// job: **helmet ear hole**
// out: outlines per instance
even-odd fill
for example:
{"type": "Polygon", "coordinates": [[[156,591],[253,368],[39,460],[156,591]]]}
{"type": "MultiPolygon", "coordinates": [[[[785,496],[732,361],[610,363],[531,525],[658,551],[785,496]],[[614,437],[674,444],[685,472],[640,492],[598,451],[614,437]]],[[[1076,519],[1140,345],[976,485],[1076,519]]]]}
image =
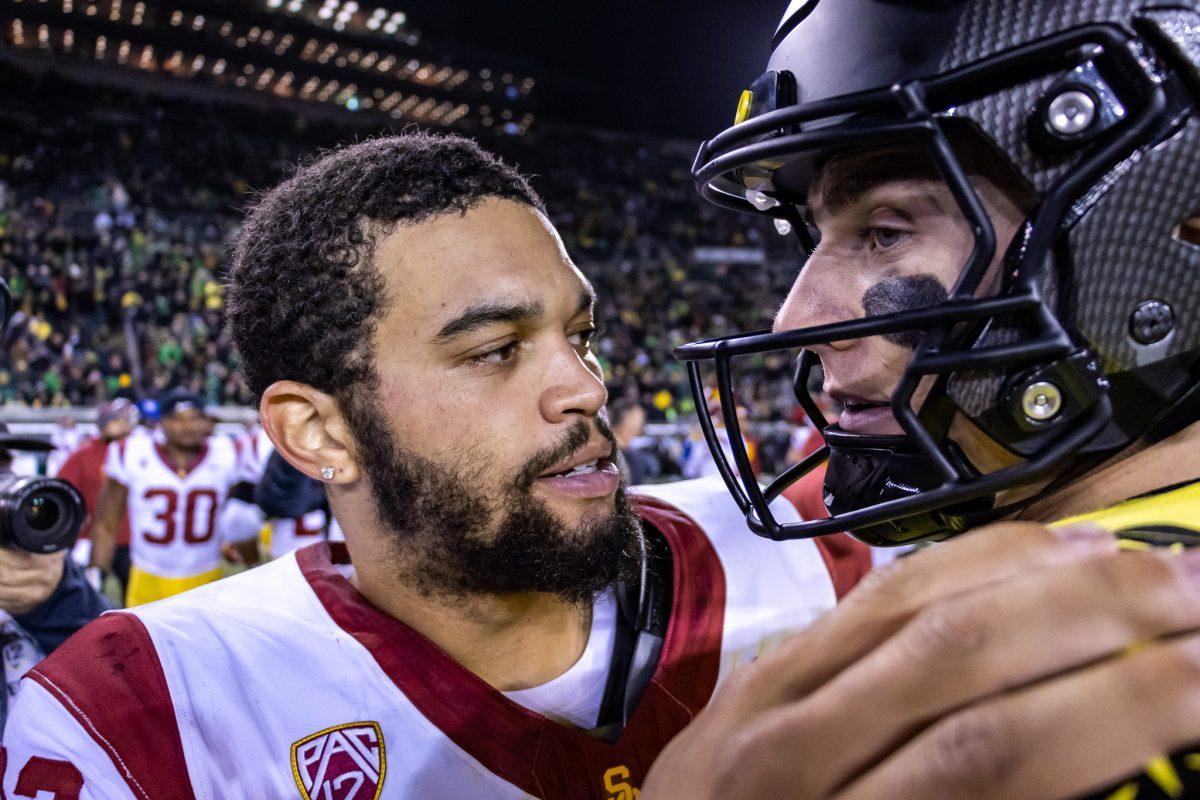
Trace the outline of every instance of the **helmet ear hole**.
{"type": "Polygon", "coordinates": [[[1173,239],[1193,246],[1200,247],[1200,208],[1177,223],[1173,232],[1173,239]]]}

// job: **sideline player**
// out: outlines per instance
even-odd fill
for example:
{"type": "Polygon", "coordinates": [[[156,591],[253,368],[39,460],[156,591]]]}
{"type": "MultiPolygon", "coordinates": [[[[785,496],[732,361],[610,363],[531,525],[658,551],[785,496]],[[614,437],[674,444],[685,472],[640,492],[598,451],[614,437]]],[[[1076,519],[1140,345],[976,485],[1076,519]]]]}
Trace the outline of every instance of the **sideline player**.
{"type": "Polygon", "coordinates": [[[105,482],[102,489],[93,526],[92,564],[106,572],[111,566],[117,526],[127,508],[131,529],[129,583],[125,600],[127,606],[134,606],[171,596],[221,578],[221,536],[216,522],[231,487],[238,482],[241,473],[234,443],[228,437],[208,435],[211,428],[200,397],[182,390],[172,390],[159,402],[162,438],[152,435],[132,435],[109,446],[105,462],[105,482]]]}
{"type": "MultiPolygon", "coordinates": [[[[784,537],[847,529],[876,544],[947,538],[999,518],[1024,521],[995,526],[1014,548],[995,560],[997,575],[1012,569],[1002,561],[1036,542],[1037,523],[1089,520],[1119,533],[1131,551],[1028,572],[969,595],[952,596],[979,579],[929,572],[944,556],[987,545],[997,535],[973,532],[905,561],[758,665],[744,686],[719,698],[659,761],[644,794],[683,797],[1077,797],[1093,792],[1114,799],[1200,798],[1200,550],[1184,550],[1200,540],[1200,253],[1194,233],[1200,202],[1200,3],[1135,12],[1135,3],[961,2],[918,4],[831,0],[792,4],[777,33],[769,70],[748,90],[734,126],[701,147],[695,174],[704,195],[724,205],[773,216],[795,229],[808,255],[769,335],[744,335],[681,347],[681,357],[726,369],[734,356],[805,347],[823,366],[825,391],[845,406],[837,424],[824,430],[831,452],[823,490],[833,520],[772,528],[757,501],[751,472],[732,463],[731,487],[763,530],[784,537]],[[937,599],[920,614],[910,615],[914,595],[937,599]],[[881,594],[899,603],[900,613],[870,606],[881,594]]],[[[737,382],[717,378],[723,395],[737,382]]]]}
{"type": "MultiPolygon", "coordinates": [[[[127,398],[116,398],[97,409],[97,436],[90,439],[69,455],[57,473],[57,477],[67,480],[79,490],[88,510],[88,516],[81,528],[78,542],[71,555],[83,565],[89,563],[92,546],[91,530],[98,506],[98,501],[104,480],[104,462],[110,445],[129,436],[137,425],[139,413],[136,406],[127,398]]],[[[122,596],[127,588],[130,567],[129,546],[130,539],[128,514],[123,514],[115,543],[112,569],[120,584],[122,596]]]]}
{"type": "MultiPolygon", "coordinates": [[[[8,792],[29,764],[42,765],[42,783],[75,781],[83,797],[594,798],[630,796],[665,743],[688,723],[725,675],[835,605],[833,582],[817,544],[753,542],[719,480],[669,485],[633,500],[620,488],[600,366],[592,349],[594,296],[523,177],[466,139],[415,134],[348,146],[301,170],[262,200],[247,220],[231,268],[230,318],[249,384],[261,396],[260,417],[278,451],[307,476],[322,481],[347,543],[316,545],[176,598],[108,616],[31,673],[6,739],[8,792]]],[[[777,513],[798,517],[783,499],[777,513]]]]}

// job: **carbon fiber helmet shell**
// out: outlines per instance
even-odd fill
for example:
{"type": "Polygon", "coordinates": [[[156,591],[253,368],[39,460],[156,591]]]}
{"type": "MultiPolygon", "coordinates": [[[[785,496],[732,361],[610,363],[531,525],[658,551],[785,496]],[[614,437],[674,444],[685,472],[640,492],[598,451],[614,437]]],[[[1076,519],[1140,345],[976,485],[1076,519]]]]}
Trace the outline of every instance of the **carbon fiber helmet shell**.
{"type": "MultiPolygon", "coordinates": [[[[1012,511],[993,500],[1004,490],[1045,481],[1049,491],[1136,443],[1156,440],[1200,419],[1200,247],[1177,234],[1179,223],[1200,211],[1200,2],[1150,3],[1129,0],[810,0],[791,4],[773,39],[773,53],[737,124],[702,145],[692,171],[700,194],[724,207],[769,216],[791,223],[802,249],[812,248],[801,213],[815,171],[831,153],[891,141],[919,141],[926,147],[976,236],[976,247],[945,304],[886,316],[778,333],[754,333],[690,344],[676,350],[687,361],[694,391],[705,391],[700,365],[715,365],[722,402],[735,405],[732,376],[734,358],[779,349],[804,348],[829,341],[920,330],[925,335],[891,401],[898,422],[906,433],[895,452],[911,467],[915,452],[931,466],[930,480],[891,494],[853,492],[846,487],[887,485],[888,460],[877,441],[858,441],[833,427],[832,455],[871,465],[880,475],[851,475],[842,486],[826,484],[831,520],[777,525],[766,503],[832,454],[826,449],[760,489],[737,447],[735,419],[733,463],[713,450],[732,493],[756,533],[774,538],[804,537],[848,529],[875,545],[944,537],[1012,511]],[[983,269],[998,247],[988,220],[951,145],[952,131],[982,136],[1037,193],[1039,201],[1004,258],[1005,281],[999,295],[976,296],[983,269]],[[947,437],[950,418],[960,413],[1021,461],[1016,467],[978,474],[947,437]],[[1023,413],[1021,400],[1028,387],[1048,383],[1063,394],[1062,410],[1052,420],[1040,420],[1023,413]],[[1088,124],[1078,131],[1054,116],[1062,97],[1085,97],[1088,124]],[[911,398],[918,382],[936,375],[936,387],[929,401],[915,409],[911,398]],[[855,447],[875,456],[853,459],[855,447]]],[[[805,387],[808,374],[817,365],[810,351],[798,363],[797,398],[814,419],[822,420],[805,387]]],[[[698,402],[706,435],[713,433],[703,405],[698,402]]]]}

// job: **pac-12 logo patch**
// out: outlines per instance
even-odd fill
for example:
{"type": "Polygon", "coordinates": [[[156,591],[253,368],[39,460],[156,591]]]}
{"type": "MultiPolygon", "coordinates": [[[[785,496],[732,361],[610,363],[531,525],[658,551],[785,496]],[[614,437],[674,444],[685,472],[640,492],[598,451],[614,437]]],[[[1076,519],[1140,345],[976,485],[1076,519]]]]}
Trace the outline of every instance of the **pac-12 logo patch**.
{"type": "Polygon", "coordinates": [[[316,732],[293,743],[291,747],[291,762],[293,774],[303,800],[379,800],[386,772],[386,758],[384,741],[378,722],[362,721],[338,725],[316,732]]]}

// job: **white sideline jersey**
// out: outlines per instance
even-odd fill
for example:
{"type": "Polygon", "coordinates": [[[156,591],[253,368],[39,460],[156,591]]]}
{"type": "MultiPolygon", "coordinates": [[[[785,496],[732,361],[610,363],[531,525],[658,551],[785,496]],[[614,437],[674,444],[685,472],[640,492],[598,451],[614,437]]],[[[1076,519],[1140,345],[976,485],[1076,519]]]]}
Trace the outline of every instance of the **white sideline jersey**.
{"type": "MultiPolygon", "coordinates": [[[[701,709],[733,666],[751,660],[834,605],[834,589],[824,560],[813,541],[772,542],[751,535],[719,478],[649,488],[634,505],[670,548],[673,576],[670,621],[655,673],[622,735],[611,743],[551,720],[509,699],[450,658],[425,637],[364,601],[347,577],[354,571],[341,544],[314,544],[262,567],[148,606],[103,615],[29,672],[9,719],[5,742],[3,788],[10,797],[56,791],[55,800],[293,798],[324,800],[535,798],[631,800],[659,752],[701,709]]],[[[786,502],[774,506],[781,520],[795,520],[795,513],[786,502]]]]}
{"type": "Polygon", "coordinates": [[[269,555],[271,559],[276,559],[315,542],[325,541],[336,542],[344,541],[344,536],[336,519],[331,519],[326,509],[316,509],[296,518],[274,518],[269,521],[269,555]]]}
{"type": "Polygon", "coordinates": [[[105,475],[125,486],[128,491],[127,503],[131,534],[130,555],[133,565],[143,572],[159,577],[184,578],[206,573],[219,567],[221,558],[218,522],[230,488],[240,479],[241,466],[233,441],[223,436],[210,437],[187,471],[182,474],[169,466],[165,446],[149,436],[131,436],[109,445],[104,468],[105,475]]]}

